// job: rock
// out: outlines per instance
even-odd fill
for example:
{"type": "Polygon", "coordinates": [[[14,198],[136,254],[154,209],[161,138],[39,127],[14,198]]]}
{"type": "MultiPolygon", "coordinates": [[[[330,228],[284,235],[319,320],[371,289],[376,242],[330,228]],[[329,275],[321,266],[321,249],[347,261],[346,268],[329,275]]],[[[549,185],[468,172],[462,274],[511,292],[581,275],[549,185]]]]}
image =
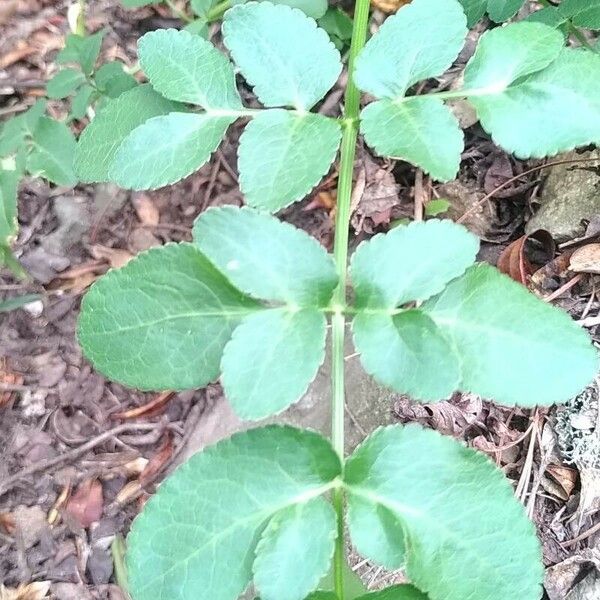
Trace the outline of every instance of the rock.
{"type": "Polygon", "coordinates": [[[53,232],[42,239],[42,246],[48,253],[62,256],[67,254],[68,249],[80,241],[88,229],[91,222],[88,206],[87,207],[88,199],[84,196],[65,195],[57,197],[54,201],[53,208],[55,214],[58,221],[58,226],[53,232]]]}
{"type": "MultiPolygon", "coordinates": [[[[202,419],[178,459],[179,465],[199,450],[237,432],[271,423],[284,423],[299,427],[317,430],[329,437],[331,425],[331,386],[330,377],[331,361],[328,353],[324,363],[305,396],[298,402],[279,415],[257,422],[242,421],[233,412],[226,399],[222,396],[202,419]]],[[[363,369],[358,356],[354,356],[354,348],[349,340],[346,349],[346,355],[351,357],[346,362],[346,451],[349,452],[377,427],[395,422],[392,411],[397,394],[378,385],[363,369]]]]}
{"type": "MultiPolygon", "coordinates": [[[[582,221],[591,219],[600,214],[600,176],[597,169],[592,169],[588,163],[558,165],[551,168],[543,188],[540,200],[541,204],[540,208],[526,226],[526,232],[531,233],[538,229],[546,229],[560,242],[582,236],[585,232],[585,226],[582,221]]],[[[600,151],[581,153],[572,152],[556,158],[570,160],[596,158],[600,158],[600,151]]]]}

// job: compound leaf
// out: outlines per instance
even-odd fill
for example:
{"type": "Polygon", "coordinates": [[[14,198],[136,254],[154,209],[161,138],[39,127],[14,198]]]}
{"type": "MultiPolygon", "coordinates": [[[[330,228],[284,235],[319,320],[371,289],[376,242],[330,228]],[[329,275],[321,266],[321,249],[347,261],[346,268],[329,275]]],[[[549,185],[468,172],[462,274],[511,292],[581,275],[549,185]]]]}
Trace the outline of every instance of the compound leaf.
{"type": "Polygon", "coordinates": [[[440,292],[449,281],[460,275],[474,262],[479,246],[478,239],[463,227],[446,220],[434,220],[416,222],[406,226],[395,228],[386,234],[380,234],[360,244],[352,257],[350,271],[358,308],[376,308],[393,309],[409,301],[425,299],[440,292]]]}
{"type": "Polygon", "coordinates": [[[465,70],[465,86],[467,90],[475,90],[477,95],[495,94],[503,92],[518,79],[544,69],[558,58],[564,46],[564,37],[557,30],[541,23],[529,22],[521,22],[488,31],[481,36],[474,55],[465,70]]]}
{"type": "Polygon", "coordinates": [[[257,96],[264,105],[270,107],[291,106],[304,113],[321,99],[337,80],[342,70],[340,55],[325,31],[317,27],[315,22],[300,11],[284,5],[275,5],[268,2],[251,3],[235,6],[225,14],[222,28],[225,43],[247,81],[252,85],[257,96]]]}
{"type": "Polygon", "coordinates": [[[380,100],[370,104],[361,112],[361,129],[366,141],[379,155],[404,160],[420,167],[437,180],[447,181],[455,178],[459,168],[464,141],[458,121],[449,108],[440,99],[421,96],[406,102],[397,102],[387,99],[380,100]]]}
{"type": "Polygon", "coordinates": [[[600,30],[600,0],[563,0],[559,6],[560,13],[571,20],[575,26],[596,30],[600,30]]]}
{"type": "Polygon", "coordinates": [[[381,313],[359,313],[353,321],[352,328],[355,346],[365,370],[379,382],[401,393],[408,394],[414,399],[435,401],[447,397],[458,388],[460,381],[460,366],[452,347],[440,330],[430,318],[417,310],[407,310],[394,315],[381,313]]]}
{"type": "Polygon", "coordinates": [[[400,9],[395,15],[388,17],[378,32],[369,40],[357,59],[354,80],[358,88],[379,98],[397,99],[404,96],[406,90],[416,82],[440,75],[449,68],[461,49],[467,32],[465,15],[461,6],[457,0],[414,0],[410,4],[400,9]]]}
{"type": "Polygon", "coordinates": [[[233,66],[226,57],[209,42],[201,37],[185,31],[166,29],[148,33],[141,38],[138,45],[139,58],[141,66],[155,90],[169,99],[199,105],[208,111],[212,109],[242,109],[241,100],[236,88],[233,66]]]}
{"type": "Polygon", "coordinates": [[[261,600],[305,600],[307,594],[316,588],[319,581],[328,568],[332,558],[337,531],[337,521],[335,512],[329,502],[320,496],[305,503],[291,506],[280,511],[273,516],[263,532],[256,550],[256,557],[253,567],[255,585],[261,595],[261,600]]]}
{"type": "Polygon", "coordinates": [[[166,115],[153,117],[132,131],[120,144],[109,172],[109,178],[125,188],[138,190],[145,189],[154,189],[174,183],[188,176],[206,163],[225,136],[227,130],[236,117],[216,117],[208,113],[173,112],[166,115]]]}
{"type": "Polygon", "coordinates": [[[108,102],[83,132],[79,139],[75,159],[75,170],[82,182],[101,182],[110,181],[109,170],[120,146],[124,139],[135,129],[151,118],[181,109],[181,105],[166,99],[152,89],[149,84],[144,84],[122,94],[117,98],[108,102]]]}
{"type": "MultiPolygon", "coordinates": [[[[329,442],[316,433],[287,427],[270,426],[237,434],[197,454],[163,483],[134,522],[128,541],[127,561],[131,594],[134,600],[162,600],[176,597],[182,600],[236,600],[251,580],[255,549],[263,527],[268,520],[282,511],[307,503],[329,490],[341,471],[339,459],[329,442]]],[[[266,567],[265,559],[274,570],[271,575],[280,580],[285,574],[291,556],[303,556],[310,537],[318,533],[313,530],[310,536],[297,539],[293,536],[275,540],[277,544],[268,543],[268,556],[258,562],[259,569],[266,567]]],[[[296,561],[295,566],[300,569],[305,561],[296,561]]]]}
{"type": "Polygon", "coordinates": [[[247,208],[226,206],[208,209],[197,218],[193,231],[194,242],[215,266],[240,290],[258,299],[285,303],[290,306],[315,307],[325,306],[329,302],[338,280],[333,259],[317,241],[302,231],[269,215],[247,208]]]}
{"type": "Polygon", "coordinates": [[[275,212],[306,196],[329,170],[337,152],[341,138],[341,130],[337,121],[318,114],[310,113],[298,115],[286,110],[277,109],[260,112],[247,126],[241,137],[238,153],[238,163],[240,174],[240,187],[249,205],[271,212],[275,212]]]}
{"type": "Polygon", "coordinates": [[[438,296],[427,301],[421,308],[437,325],[453,346],[461,365],[461,381],[459,389],[476,393],[504,404],[530,407],[563,402],[579,393],[593,378],[597,371],[598,357],[588,335],[562,311],[538,300],[523,287],[489,265],[479,264],[468,269],[463,276],[455,280],[438,296]]]}
{"type": "Polygon", "coordinates": [[[108,377],[130,386],[145,390],[201,388],[217,378],[223,350],[235,328],[245,316],[260,309],[259,305],[235,289],[192,244],[171,244],[141,254],[120,269],[111,271],[93,285],[83,300],[79,326],[79,339],[85,353],[96,368],[108,377]]]}
{"type": "Polygon", "coordinates": [[[238,416],[243,419],[257,420],[280,412],[303,396],[325,358],[326,318],[319,309],[305,309],[294,312],[281,308],[263,311],[246,317],[236,329],[225,348],[221,364],[222,382],[226,396],[238,416]]]}
{"type": "Polygon", "coordinates": [[[67,68],[58,72],[47,84],[47,94],[49,98],[58,99],[64,98],[68,96],[79,88],[79,86],[85,82],[85,77],[82,72],[74,69],[67,68]]]}
{"type": "Polygon", "coordinates": [[[378,560],[372,549],[365,550],[358,541],[366,538],[363,521],[354,518],[355,504],[370,505],[373,512],[384,508],[396,517],[404,530],[407,553],[393,567],[404,566],[409,579],[432,600],[463,600],[468,597],[483,600],[505,600],[509,598],[536,600],[541,596],[543,575],[540,546],[532,523],[527,519],[524,509],[514,496],[512,487],[498,468],[486,457],[437,432],[414,426],[392,426],[377,430],[362,443],[346,463],[344,479],[348,493],[350,534],[359,552],[368,558],[378,560]]]}
{"type": "Polygon", "coordinates": [[[47,117],[41,117],[33,133],[32,142],[32,147],[27,159],[27,169],[32,175],[42,177],[58,185],[73,186],[79,181],[74,171],[74,161],[76,142],[71,130],[63,123],[47,117]]]}
{"type": "Polygon", "coordinates": [[[84,74],[89,75],[94,71],[95,64],[99,55],[105,31],[101,30],[94,34],[86,36],[82,36],[75,34],[69,34],[66,39],[65,46],[57,55],[56,60],[57,64],[73,63],[78,64],[81,68],[84,74]]]}
{"type": "Polygon", "coordinates": [[[471,96],[469,100],[475,107],[483,128],[490,133],[497,144],[520,158],[541,157],[552,155],[600,140],[600,55],[585,50],[563,49],[558,58],[546,68],[519,79],[514,84],[489,90],[489,93],[471,96]]]}
{"type": "Polygon", "coordinates": [[[372,592],[357,599],[358,600],[429,600],[427,596],[412,586],[410,585],[395,585],[376,592],[372,592]]]}

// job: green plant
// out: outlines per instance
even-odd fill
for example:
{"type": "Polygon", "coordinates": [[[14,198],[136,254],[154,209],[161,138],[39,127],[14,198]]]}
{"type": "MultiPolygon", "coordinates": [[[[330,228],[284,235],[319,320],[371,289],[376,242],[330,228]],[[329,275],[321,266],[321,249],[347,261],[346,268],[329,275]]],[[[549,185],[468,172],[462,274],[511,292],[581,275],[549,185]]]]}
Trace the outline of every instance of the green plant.
{"type": "Polygon", "coordinates": [[[485,127],[501,145],[523,157],[541,156],[600,140],[600,58],[590,51],[565,49],[563,35],[541,23],[520,23],[486,32],[466,70],[464,90],[419,96],[405,95],[415,83],[441,74],[457,56],[467,31],[465,14],[456,0],[417,0],[390,18],[365,46],[370,4],[358,0],[355,11],[343,118],[336,120],[310,112],[334,83],[341,70],[340,57],[323,31],[299,11],[265,2],[235,6],[224,15],[224,40],[242,73],[267,109],[245,109],[236,90],[233,66],[213,46],[188,32],[158,31],[140,41],[140,63],[150,81],[107,104],[80,138],[76,163],[83,180],[113,179],[129,187],[157,187],[180,179],[204,164],[235,118],[251,118],[240,147],[241,188],[252,207],[213,207],[197,217],[193,243],[171,244],[146,252],[100,279],[84,297],[78,335],[85,354],[99,370],[115,380],[146,390],[200,388],[219,376],[233,408],[242,418],[257,419],[280,412],[302,396],[323,360],[328,320],[332,328],[332,441],[314,432],[279,426],[260,427],[231,437],[199,453],[166,480],[131,527],[127,560],[130,592],[135,600],[184,599],[235,600],[253,580],[263,600],[352,600],[362,594],[346,584],[344,508],[352,542],[360,554],[390,569],[404,567],[412,583],[361,596],[366,600],[538,600],[543,574],[539,541],[505,477],[485,456],[435,432],[414,426],[380,428],[346,458],[344,454],[344,343],[347,319],[364,368],[384,385],[422,400],[438,400],[459,389],[525,407],[563,402],[580,391],[597,373],[597,354],[586,334],[562,312],[542,302],[489,265],[474,264],[479,241],[463,228],[448,221],[433,220],[397,227],[358,246],[349,267],[354,296],[348,300],[348,238],[353,165],[359,125],[367,142],[380,153],[404,158],[443,180],[456,175],[463,136],[444,99],[468,97],[485,127]],[[255,208],[275,211],[310,191],[333,161],[342,139],[333,257],[308,235],[255,208]],[[360,89],[377,98],[360,113],[360,89]],[[333,560],[332,582],[323,581],[333,560]]]}

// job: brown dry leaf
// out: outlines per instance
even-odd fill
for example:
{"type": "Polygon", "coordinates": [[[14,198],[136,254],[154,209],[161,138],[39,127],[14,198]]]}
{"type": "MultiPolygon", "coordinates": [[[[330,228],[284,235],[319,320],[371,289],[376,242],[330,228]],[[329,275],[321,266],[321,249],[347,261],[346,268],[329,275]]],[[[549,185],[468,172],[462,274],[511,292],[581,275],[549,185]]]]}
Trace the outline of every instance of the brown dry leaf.
{"type": "Polygon", "coordinates": [[[87,480],[80,485],[75,493],[69,500],[66,506],[65,511],[74,518],[83,528],[87,528],[93,523],[100,520],[103,510],[103,492],[101,483],[97,480],[87,480]]]}
{"type": "Polygon", "coordinates": [[[485,173],[484,182],[484,190],[486,194],[488,194],[494,191],[505,183],[514,176],[513,166],[507,155],[503,153],[499,153],[494,155],[493,161],[485,173]]]}
{"type": "Polygon", "coordinates": [[[165,466],[172,456],[174,449],[172,432],[168,431],[164,434],[162,442],[158,450],[150,459],[147,465],[139,478],[140,485],[143,486],[151,481],[165,466]]]}
{"type": "Polygon", "coordinates": [[[106,260],[112,268],[119,268],[125,265],[133,258],[133,254],[126,250],[108,247],[100,245],[94,245],[90,247],[90,252],[95,259],[102,260],[106,260]]]}
{"type": "Polygon", "coordinates": [[[7,588],[3,586],[0,586],[0,600],[41,600],[47,597],[51,585],[51,581],[45,581],[43,582],[36,582],[24,585],[20,585],[16,588],[7,588]]]}
{"type": "MultiPolygon", "coordinates": [[[[21,385],[23,382],[23,376],[7,371],[0,363],[0,382],[5,384],[14,385],[21,385]]],[[[0,408],[7,405],[13,400],[14,396],[14,392],[7,391],[5,392],[0,392],[0,408]]]]}
{"type": "Polygon", "coordinates": [[[14,48],[1,56],[0,57],[0,70],[8,67],[36,53],[37,49],[34,47],[21,40],[14,48]]]}
{"type": "Polygon", "coordinates": [[[550,476],[564,491],[565,495],[565,500],[569,498],[575,488],[577,481],[578,473],[576,469],[556,464],[549,464],[546,470],[546,474],[550,476]]]}
{"type": "Polygon", "coordinates": [[[13,535],[16,530],[16,523],[13,516],[7,512],[0,512],[0,530],[9,535],[13,535]]]}
{"type": "Polygon", "coordinates": [[[561,280],[565,280],[573,275],[569,272],[570,258],[575,250],[571,249],[562,253],[533,274],[530,281],[530,287],[540,294],[557,288],[561,280]]]}
{"type": "Polygon", "coordinates": [[[508,275],[516,281],[524,285],[527,285],[531,276],[538,270],[541,265],[546,263],[553,259],[556,248],[555,243],[550,233],[544,230],[539,230],[528,235],[524,235],[510,244],[501,254],[498,260],[497,266],[500,271],[508,275]],[[535,250],[540,249],[542,255],[546,258],[541,258],[535,250]]]}
{"type": "Polygon", "coordinates": [[[572,271],[576,272],[600,274],[600,243],[591,243],[575,250],[571,256],[569,267],[572,271]]]}
{"type": "Polygon", "coordinates": [[[153,227],[159,224],[160,214],[151,198],[146,194],[143,193],[133,194],[132,202],[139,220],[144,225],[153,227]]]}
{"type": "Polygon", "coordinates": [[[70,495],[71,491],[71,486],[68,482],[63,488],[57,499],[50,510],[48,514],[47,522],[51,525],[55,524],[58,520],[60,516],[60,512],[67,501],[70,495]]]}
{"type": "Polygon", "coordinates": [[[324,209],[329,212],[333,210],[336,206],[336,199],[335,194],[329,191],[322,191],[317,193],[309,203],[305,206],[303,210],[308,212],[308,211],[320,209],[324,209]]]}
{"type": "Polygon", "coordinates": [[[387,14],[393,13],[395,12],[405,5],[410,3],[411,0],[371,0],[371,4],[376,8],[387,14]]]}
{"type": "Polygon", "coordinates": [[[18,5],[18,0],[4,0],[0,7],[0,25],[6,24],[15,13],[18,5]]]}
{"type": "Polygon", "coordinates": [[[117,420],[121,419],[124,420],[142,417],[153,417],[163,412],[166,406],[176,393],[171,391],[167,391],[161,393],[151,401],[144,405],[130,410],[118,412],[111,415],[111,418],[117,420]]]}

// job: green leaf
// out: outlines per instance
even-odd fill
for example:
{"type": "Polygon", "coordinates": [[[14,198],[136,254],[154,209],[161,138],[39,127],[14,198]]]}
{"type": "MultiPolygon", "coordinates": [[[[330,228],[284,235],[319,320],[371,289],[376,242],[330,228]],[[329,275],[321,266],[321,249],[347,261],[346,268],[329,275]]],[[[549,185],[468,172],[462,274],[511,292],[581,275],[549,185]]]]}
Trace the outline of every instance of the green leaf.
{"type": "Polygon", "coordinates": [[[60,71],[47,83],[47,94],[49,98],[60,99],[64,98],[68,96],[79,88],[81,84],[85,82],[85,77],[82,72],[74,69],[67,68],[60,71]]]}
{"type": "Polygon", "coordinates": [[[146,84],[134,88],[108,103],[104,109],[100,111],[94,119],[82,133],[77,146],[75,164],[76,173],[83,182],[101,182],[110,181],[109,170],[120,146],[124,139],[135,129],[153,117],[166,114],[181,109],[180,105],[164,98],[152,89],[150,85],[146,84]]]}
{"type": "Polygon", "coordinates": [[[487,8],[487,0],[459,0],[467,17],[467,24],[470,29],[473,25],[483,17],[487,8]]]}
{"type": "Polygon", "coordinates": [[[116,61],[112,61],[101,66],[97,71],[95,75],[95,82],[99,90],[111,98],[116,98],[125,92],[137,86],[138,84],[135,78],[130,74],[125,72],[123,63],[116,61]]]}
{"type": "Polygon", "coordinates": [[[227,398],[238,416],[243,419],[257,420],[280,412],[301,398],[314,378],[325,357],[326,318],[318,309],[305,309],[292,312],[280,307],[247,316],[236,329],[225,348],[221,364],[222,376],[221,380],[227,398]]]}
{"type": "Polygon", "coordinates": [[[526,20],[532,22],[539,22],[554,28],[558,28],[563,26],[568,21],[568,17],[563,16],[558,7],[548,6],[549,7],[544,7],[540,10],[534,12],[528,16],[526,20]]]}
{"type": "Polygon", "coordinates": [[[479,264],[467,270],[463,276],[451,282],[441,294],[425,303],[421,308],[436,324],[452,345],[461,365],[461,377],[460,390],[473,392],[507,405],[534,406],[563,402],[576,395],[593,379],[598,367],[598,358],[589,336],[562,311],[539,300],[523,287],[489,265],[479,264]]]}
{"type": "Polygon", "coordinates": [[[460,381],[460,366],[452,347],[440,330],[430,318],[417,310],[407,310],[394,315],[378,313],[359,313],[353,321],[352,328],[355,346],[365,370],[383,385],[422,401],[434,401],[447,397],[458,388],[460,381]]]}
{"type": "Polygon", "coordinates": [[[433,199],[425,203],[425,215],[431,217],[435,217],[439,215],[447,212],[450,208],[451,204],[448,200],[444,199],[433,199]]]}
{"type": "Polygon", "coordinates": [[[397,518],[405,532],[407,553],[393,567],[404,565],[408,576],[415,585],[434,600],[463,600],[470,597],[479,600],[505,600],[512,597],[521,600],[539,600],[542,590],[543,570],[540,547],[533,524],[527,519],[523,507],[514,496],[512,487],[498,468],[485,456],[433,431],[414,426],[393,426],[376,430],[345,463],[344,478],[348,493],[350,533],[358,551],[367,557],[377,561],[381,553],[369,548],[367,553],[356,541],[367,537],[362,520],[354,518],[356,504],[371,505],[371,511],[386,510],[397,518]]]}
{"type": "Polygon", "coordinates": [[[216,4],[216,0],[191,0],[190,5],[194,13],[200,17],[205,18],[208,14],[211,8],[216,4]]]}
{"type": "Polygon", "coordinates": [[[449,281],[463,273],[474,262],[479,246],[479,240],[463,227],[446,220],[430,220],[426,222],[416,222],[404,227],[398,227],[385,234],[380,234],[359,245],[351,260],[350,272],[353,283],[357,308],[376,308],[393,309],[409,301],[424,300],[441,291],[449,281]]]}
{"type": "Polygon", "coordinates": [[[428,600],[427,596],[412,586],[410,585],[395,585],[376,592],[372,592],[357,599],[358,600],[428,600]]]}
{"type": "MultiPolygon", "coordinates": [[[[164,482],[135,521],[128,539],[127,561],[131,594],[134,600],[162,600],[175,597],[181,600],[236,600],[251,580],[255,549],[264,524],[277,513],[306,503],[332,488],[341,471],[339,459],[327,440],[315,433],[286,427],[270,426],[238,434],[197,454],[164,482]]],[[[279,555],[286,558],[302,553],[310,538],[304,538],[298,544],[293,540],[279,549],[279,555]]],[[[277,577],[283,576],[286,565],[282,560],[277,577]]],[[[302,561],[297,561],[296,568],[302,568],[302,561]]],[[[277,567],[275,554],[271,563],[277,567]]]]}
{"type": "Polygon", "coordinates": [[[6,313],[20,308],[28,304],[36,301],[41,300],[42,296],[38,294],[28,294],[20,296],[0,300],[0,313],[6,313]]]}
{"type": "Polygon", "coordinates": [[[201,18],[200,19],[196,19],[189,23],[184,27],[184,31],[188,32],[194,35],[199,36],[204,39],[208,41],[209,33],[209,24],[201,18]]]}
{"type": "Polygon", "coordinates": [[[465,14],[457,0],[414,0],[411,4],[403,7],[394,15],[387,18],[377,34],[369,40],[357,59],[354,80],[358,88],[379,98],[397,99],[403,97],[408,88],[421,80],[438,76],[448,69],[457,56],[462,47],[467,32],[465,14]]]}
{"type": "Polygon", "coordinates": [[[144,253],[120,269],[111,271],[94,284],[84,298],[79,325],[79,340],[86,355],[98,370],[110,378],[143,390],[179,390],[203,387],[217,378],[223,350],[233,331],[245,316],[259,310],[260,306],[231,286],[228,282],[192,244],[170,244],[144,253]]]}
{"type": "Polygon", "coordinates": [[[316,23],[301,12],[284,5],[274,5],[268,2],[251,3],[235,6],[225,14],[222,28],[225,43],[244,76],[262,103],[269,107],[291,106],[303,112],[315,105],[335,83],[341,72],[342,66],[339,54],[325,31],[316,27],[316,23]]]}
{"type": "Polygon", "coordinates": [[[314,590],[322,576],[327,570],[332,559],[337,531],[336,513],[328,502],[320,496],[305,503],[288,507],[275,514],[263,532],[256,550],[256,557],[253,567],[255,584],[261,595],[261,600],[304,600],[307,594],[314,590]]]}
{"type": "Polygon", "coordinates": [[[47,104],[46,100],[37,100],[27,111],[20,115],[9,120],[5,123],[0,131],[0,157],[6,156],[17,152],[24,142],[27,137],[31,137],[40,119],[44,114],[46,110],[47,104]]]}
{"type": "MultiPolygon", "coordinates": [[[[85,84],[79,90],[72,100],[71,106],[70,119],[79,120],[83,119],[86,115],[88,107],[93,103],[96,91],[91,85],[85,84]]],[[[77,154],[77,147],[76,152],[77,154]]]]}
{"type": "Polygon", "coordinates": [[[27,169],[32,175],[42,177],[58,185],[67,186],[73,186],[77,184],[78,180],[74,170],[74,161],[76,142],[71,130],[64,123],[45,117],[41,117],[33,133],[32,148],[27,160],[27,169]]]}
{"type": "Polygon", "coordinates": [[[439,99],[420,96],[406,102],[395,102],[386,98],[370,104],[361,112],[361,131],[365,137],[365,141],[380,155],[407,161],[421,168],[435,179],[445,181],[453,180],[457,175],[464,146],[464,138],[457,119],[449,108],[439,99]]]}
{"type": "Polygon", "coordinates": [[[557,59],[546,69],[532,74],[503,89],[499,86],[496,93],[471,97],[470,102],[475,106],[483,128],[490,133],[497,144],[522,159],[549,156],[600,140],[600,55],[583,50],[564,49],[557,59]]]}
{"type": "Polygon", "coordinates": [[[149,5],[153,4],[157,4],[161,2],[161,0],[121,0],[123,5],[128,8],[135,8],[149,5]]]}
{"type": "Polygon", "coordinates": [[[524,3],[524,0],[487,0],[487,10],[491,19],[496,22],[499,23],[503,22],[515,16],[524,3]]]}
{"type": "Polygon", "coordinates": [[[573,24],[577,26],[595,30],[600,30],[600,0],[563,0],[559,7],[561,13],[572,20],[573,24]]]}
{"type": "MultiPolygon", "coordinates": [[[[355,600],[360,596],[365,594],[367,590],[360,578],[350,567],[345,560],[342,567],[342,574],[345,600],[355,600]]],[[[318,588],[324,593],[333,593],[335,588],[334,573],[334,565],[332,564],[327,574],[320,582],[318,588]]],[[[306,600],[318,600],[311,595],[306,600]]],[[[327,596],[323,596],[323,600],[329,600],[327,596]]],[[[333,600],[339,600],[335,594],[333,600]]]]}
{"type": "Polygon", "coordinates": [[[69,34],[66,39],[65,47],[57,54],[56,60],[57,64],[74,63],[79,64],[84,74],[89,75],[93,72],[101,48],[102,42],[105,32],[102,30],[92,35],[84,36],[80,36],[76,34],[69,34]]]}
{"type": "Polygon", "coordinates": [[[190,175],[206,163],[223,139],[230,124],[235,121],[235,117],[213,117],[208,114],[174,112],[167,115],[154,117],[132,131],[121,143],[109,172],[109,177],[122,187],[135,190],[154,189],[172,184],[190,175]]]}
{"type": "Polygon", "coordinates": [[[18,166],[14,160],[9,159],[0,165],[0,245],[7,246],[18,231],[17,212],[17,207],[18,187],[22,174],[18,166]]]}
{"type": "Polygon", "coordinates": [[[476,96],[495,95],[503,92],[518,79],[541,70],[551,64],[562,52],[564,45],[564,38],[558,31],[541,23],[521,22],[488,31],[481,36],[474,55],[465,69],[465,89],[476,91],[476,96]]]}
{"type": "Polygon", "coordinates": [[[334,592],[324,591],[318,591],[309,595],[305,600],[339,600],[338,596],[334,592]]]}
{"type": "Polygon", "coordinates": [[[173,100],[200,105],[208,111],[216,109],[239,109],[243,106],[235,85],[235,77],[233,67],[227,58],[209,42],[189,32],[169,29],[150,32],[141,38],[138,45],[139,58],[141,66],[156,91],[173,100]]]}
{"type": "Polygon", "coordinates": [[[338,150],[341,138],[341,129],[337,121],[318,114],[310,113],[298,115],[285,110],[276,109],[261,112],[248,124],[240,140],[238,164],[240,175],[240,187],[248,204],[271,212],[275,212],[306,196],[329,170],[338,150]]]}
{"type": "Polygon", "coordinates": [[[335,7],[329,7],[323,16],[318,19],[318,25],[327,32],[330,36],[334,36],[343,42],[347,42],[351,40],[353,26],[353,22],[351,18],[346,12],[339,8],[335,7]]]}
{"type": "Polygon", "coordinates": [[[194,242],[208,258],[238,289],[258,299],[284,303],[292,307],[323,307],[329,302],[338,280],[333,259],[317,241],[302,231],[269,215],[246,208],[223,206],[205,211],[196,220],[193,231],[194,242]]]}

